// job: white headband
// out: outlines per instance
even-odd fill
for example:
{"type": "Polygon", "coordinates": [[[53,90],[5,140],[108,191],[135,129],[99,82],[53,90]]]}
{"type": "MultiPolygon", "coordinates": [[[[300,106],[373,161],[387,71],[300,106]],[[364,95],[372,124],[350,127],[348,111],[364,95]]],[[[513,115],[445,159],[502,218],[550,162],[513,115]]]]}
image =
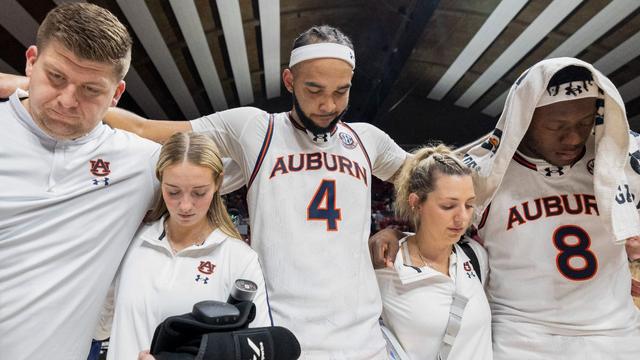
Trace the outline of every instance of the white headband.
{"type": "Polygon", "coordinates": [[[536,107],[540,107],[552,104],[557,102],[571,100],[582,99],[580,98],[598,97],[599,89],[597,85],[592,81],[571,81],[546,90],[540,99],[536,107]]]}
{"type": "Polygon", "coordinates": [[[344,45],[333,43],[317,43],[313,44],[302,46],[292,50],[289,65],[290,68],[303,61],[320,58],[334,58],[342,60],[350,64],[352,68],[355,68],[355,58],[353,50],[344,45]]]}

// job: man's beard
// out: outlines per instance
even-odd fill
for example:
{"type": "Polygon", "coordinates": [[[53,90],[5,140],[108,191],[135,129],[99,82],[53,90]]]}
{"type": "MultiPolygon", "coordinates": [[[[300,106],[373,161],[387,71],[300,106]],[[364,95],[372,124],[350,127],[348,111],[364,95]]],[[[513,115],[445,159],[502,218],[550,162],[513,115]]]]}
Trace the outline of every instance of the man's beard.
{"type": "Polygon", "coordinates": [[[292,92],[294,107],[299,119],[304,127],[308,130],[315,135],[318,135],[331,132],[335,128],[336,124],[340,121],[348,110],[348,106],[339,114],[333,119],[327,127],[322,127],[318,126],[305,114],[296,98],[295,92],[292,92]]]}

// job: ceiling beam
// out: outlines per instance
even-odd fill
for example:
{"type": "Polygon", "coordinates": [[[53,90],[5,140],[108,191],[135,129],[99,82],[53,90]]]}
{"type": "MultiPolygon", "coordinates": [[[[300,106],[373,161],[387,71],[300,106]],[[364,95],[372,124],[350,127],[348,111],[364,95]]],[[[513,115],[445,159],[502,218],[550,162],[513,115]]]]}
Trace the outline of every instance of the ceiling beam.
{"type": "Polygon", "coordinates": [[[259,0],[260,25],[261,35],[263,64],[265,84],[266,98],[269,99],[281,96],[280,73],[281,69],[280,46],[280,0],[259,0]]]}
{"type": "Polygon", "coordinates": [[[169,91],[172,95],[180,109],[187,118],[194,118],[199,117],[200,113],[194,101],[166,44],[163,39],[157,26],[151,14],[143,0],[116,0],[138,38],[158,71],[169,91]]]}
{"type": "Polygon", "coordinates": [[[254,102],[253,90],[251,80],[243,26],[240,8],[238,0],[217,0],[216,3],[220,19],[224,34],[224,37],[239,101],[241,105],[246,105],[254,102]]]}
{"type": "Polygon", "coordinates": [[[148,118],[155,119],[167,119],[168,117],[147,86],[135,68],[131,66],[125,77],[126,91],[133,99],[138,106],[143,110],[148,118]]]}
{"type": "MultiPolygon", "coordinates": [[[[371,122],[378,114],[386,112],[381,109],[392,87],[396,82],[406,62],[414,49],[439,3],[440,0],[415,0],[413,10],[409,16],[405,16],[403,21],[395,37],[394,42],[391,46],[392,51],[385,61],[385,65],[377,85],[373,86],[367,97],[368,99],[367,104],[363,107],[362,116],[357,116],[363,120],[371,122]]],[[[365,58],[360,61],[366,61],[365,58]]]]}
{"type": "Polygon", "coordinates": [[[640,95],[640,75],[632,80],[622,85],[622,86],[618,87],[618,91],[619,91],[622,97],[625,102],[629,102],[639,97],[640,95]]]}
{"type": "Polygon", "coordinates": [[[27,48],[36,43],[36,36],[39,25],[37,21],[15,0],[5,0],[0,13],[0,24],[16,39],[27,48]]]}
{"type": "Polygon", "coordinates": [[[568,56],[576,56],[582,51],[624,19],[640,6],[640,1],[636,0],[614,0],[599,12],[557,48],[546,56],[550,58],[568,56]]]}
{"type": "Polygon", "coordinates": [[[640,55],[640,31],[636,33],[636,34],[629,38],[614,49],[605,55],[593,64],[596,69],[600,70],[603,74],[607,75],[615,71],[619,68],[640,55]]]}
{"type": "Polygon", "coordinates": [[[15,69],[10,65],[4,61],[5,60],[0,59],[0,72],[17,75],[23,75],[15,69]]]}
{"type": "Polygon", "coordinates": [[[228,106],[217,70],[212,57],[208,42],[206,38],[194,0],[170,0],[170,4],[176,18],[181,31],[186,42],[211,104],[216,111],[225,110],[228,106]]]}
{"type": "Polygon", "coordinates": [[[511,69],[534,47],[583,1],[581,0],[554,0],[525,30],[483,73],[467,90],[455,103],[455,105],[468,108],[476,101],[511,69]]]}
{"type": "MultiPolygon", "coordinates": [[[[548,54],[545,58],[550,58],[567,56],[572,57],[577,55],[602,36],[639,7],[640,7],[640,2],[636,0],[614,0],[592,18],[577,31],[552,52],[548,54]]],[[[508,93],[508,89],[481,112],[491,116],[497,116],[501,112],[508,93]]],[[[637,51],[635,48],[632,53],[637,51]]]]}
{"type": "Polygon", "coordinates": [[[492,44],[504,29],[526,4],[529,0],[502,0],[480,28],[440,79],[428,95],[428,98],[439,101],[443,99],[468,70],[484,52],[490,44],[492,44]]]}

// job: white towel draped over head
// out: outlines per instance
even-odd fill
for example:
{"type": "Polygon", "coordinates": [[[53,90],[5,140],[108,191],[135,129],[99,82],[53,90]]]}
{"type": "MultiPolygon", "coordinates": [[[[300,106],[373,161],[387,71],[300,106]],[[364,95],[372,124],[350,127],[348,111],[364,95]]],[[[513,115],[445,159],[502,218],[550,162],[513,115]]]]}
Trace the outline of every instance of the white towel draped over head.
{"type": "Polygon", "coordinates": [[[599,111],[596,115],[595,136],[594,192],[598,206],[600,217],[617,242],[621,242],[630,237],[640,234],[640,221],[634,199],[629,196],[619,196],[630,188],[628,178],[640,175],[632,171],[630,166],[625,167],[631,154],[639,155],[631,158],[632,166],[635,157],[640,170],[640,153],[634,136],[630,134],[623,101],[619,93],[610,80],[590,64],[574,58],[555,58],[541,61],[524,72],[511,87],[501,116],[492,134],[483,142],[469,149],[465,155],[465,163],[475,169],[474,180],[478,206],[476,210],[479,217],[490,202],[498,189],[509,164],[528,128],[535,109],[545,95],[548,83],[556,72],[568,66],[574,65],[583,67],[591,71],[595,85],[600,89],[599,111]]]}

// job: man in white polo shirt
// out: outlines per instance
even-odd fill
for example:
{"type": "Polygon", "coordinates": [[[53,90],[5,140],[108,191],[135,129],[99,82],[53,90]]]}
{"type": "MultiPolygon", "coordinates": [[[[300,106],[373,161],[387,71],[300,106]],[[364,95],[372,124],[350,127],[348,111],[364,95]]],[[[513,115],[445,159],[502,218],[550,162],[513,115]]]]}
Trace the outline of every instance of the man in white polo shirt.
{"type": "Polygon", "coordinates": [[[86,359],[91,339],[106,292],[126,249],[153,199],[158,184],[153,176],[159,145],[128,133],[112,129],[100,123],[108,107],[116,105],[125,88],[123,78],[130,65],[131,39],[126,29],[111,13],[95,5],[77,3],[59,6],[49,13],[39,28],[36,46],[29,47],[26,53],[26,73],[30,80],[29,93],[18,91],[0,106],[0,269],[0,359],[86,359]]]}

